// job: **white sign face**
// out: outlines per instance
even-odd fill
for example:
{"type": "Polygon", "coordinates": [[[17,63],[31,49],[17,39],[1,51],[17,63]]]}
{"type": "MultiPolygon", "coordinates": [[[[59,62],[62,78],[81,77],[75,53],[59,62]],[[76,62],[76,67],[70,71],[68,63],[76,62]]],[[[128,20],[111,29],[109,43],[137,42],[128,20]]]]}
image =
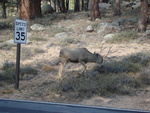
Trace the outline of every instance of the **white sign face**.
{"type": "Polygon", "coordinates": [[[14,39],[14,43],[17,43],[26,44],[27,36],[27,21],[23,20],[16,19],[15,22],[15,30],[14,39]]]}

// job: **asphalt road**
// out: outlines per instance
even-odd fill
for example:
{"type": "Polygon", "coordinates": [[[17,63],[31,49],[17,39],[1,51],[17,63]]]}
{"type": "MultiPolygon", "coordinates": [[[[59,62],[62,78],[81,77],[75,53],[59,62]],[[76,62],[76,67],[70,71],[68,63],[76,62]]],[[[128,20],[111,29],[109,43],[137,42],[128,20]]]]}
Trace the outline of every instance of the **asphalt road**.
{"type": "Polygon", "coordinates": [[[92,106],[76,105],[72,104],[56,103],[46,102],[30,101],[16,100],[0,99],[0,113],[150,113],[150,111],[131,110],[127,109],[120,109],[114,108],[102,107],[92,106]]]}

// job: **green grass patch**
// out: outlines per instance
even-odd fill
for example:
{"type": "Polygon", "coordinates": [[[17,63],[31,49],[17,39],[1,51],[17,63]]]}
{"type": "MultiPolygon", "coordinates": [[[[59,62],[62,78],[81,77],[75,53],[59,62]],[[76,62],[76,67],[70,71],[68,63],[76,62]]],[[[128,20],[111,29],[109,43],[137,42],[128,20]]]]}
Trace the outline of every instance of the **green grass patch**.
{"type": "Polygon", "coordinates": [[[128,31],[123,31],[119,33],[114,35],[111,39],[107,40],[108,43],[112,43],[125,42],[133,40],[138,38],[138,35],[136,31],[134,30],[126,30],[128,31]]]}

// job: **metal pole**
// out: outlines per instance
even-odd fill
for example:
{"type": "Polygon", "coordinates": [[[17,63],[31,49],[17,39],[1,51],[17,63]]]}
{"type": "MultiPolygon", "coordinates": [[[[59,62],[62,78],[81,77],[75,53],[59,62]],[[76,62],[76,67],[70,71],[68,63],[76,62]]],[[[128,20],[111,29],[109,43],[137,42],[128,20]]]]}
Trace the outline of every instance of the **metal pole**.
{"type": "Polygon", "coordinates": [[[17,47],[16,58],[16,69],[15,82],[15,89],[19,89],[19,80],[20,66],[20,54],[21,44],[19,43],[17,43],[17,47]]]}

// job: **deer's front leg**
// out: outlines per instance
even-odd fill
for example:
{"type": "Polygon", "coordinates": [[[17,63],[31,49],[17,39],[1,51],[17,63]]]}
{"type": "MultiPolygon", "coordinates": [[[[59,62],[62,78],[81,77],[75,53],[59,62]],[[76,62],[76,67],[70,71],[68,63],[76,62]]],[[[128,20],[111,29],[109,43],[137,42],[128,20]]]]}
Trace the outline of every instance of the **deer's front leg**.
{"type": "Polygon", "coordinates": [[[86,64],[82,61],[79,62],[83,65],[84,69],[81,71],[80,75],[81,74],[84,72],[86,73],[86,68],[87,68],[86,64]]]}
{"type": "Polygon", "coordinates": [[[62,74],[63,68],[65,64],[64,62],[61,62],[59,68],[59,72],[58,73],[59,77],[62,77],[62,74]]]}

